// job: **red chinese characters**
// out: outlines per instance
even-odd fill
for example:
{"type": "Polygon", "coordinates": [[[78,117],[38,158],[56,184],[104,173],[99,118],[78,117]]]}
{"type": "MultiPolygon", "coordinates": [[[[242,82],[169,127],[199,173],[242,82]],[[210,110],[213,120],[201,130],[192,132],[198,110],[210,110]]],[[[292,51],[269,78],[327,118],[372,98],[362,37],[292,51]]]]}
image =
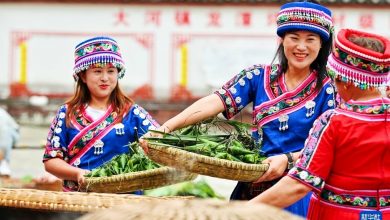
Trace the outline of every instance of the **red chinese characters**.
{"type": "Polygon", "coordinates": [[[248,27],[249,26],[251,25],[252,13],[248,12],[241,12],[240,14],[239,12],[238,21],[239,25],[248,27]]]}
{"type": "Polygon", "coordinates": [[[221,14],[218,12],[210,12],[208,15],[209,21],[208,26],[220,27],[221,25],[220,21],[221,17],[221,14]]]}
{"type": "Polygon", "coordinates": [[[374,20],[373,15],[371,14],[362,14],[361,16],[360,14],[359,25],[360,27],[364,29],[366,29],[373,28],[374,20]]]}
{"type": "Polygon", "coordinates": [[[115,25],[123,25],[128,26],[127,17],[126,19],[127,15],[123,10],[122,8],[115,16],[116,18],[115,25]]]}
{"type": "Polygon", "coordinates": [[[180,26],[186,26],[190,25],[190,12],[188,11],[177,11],[175,16],[176,24],[180,26]]]}
{"type": "Polygon", "coordinates": [[[156,26],[160,26],[161,18],[161,11],[147,11],[145,14],[145,24],[152,24],[156,26]]]}

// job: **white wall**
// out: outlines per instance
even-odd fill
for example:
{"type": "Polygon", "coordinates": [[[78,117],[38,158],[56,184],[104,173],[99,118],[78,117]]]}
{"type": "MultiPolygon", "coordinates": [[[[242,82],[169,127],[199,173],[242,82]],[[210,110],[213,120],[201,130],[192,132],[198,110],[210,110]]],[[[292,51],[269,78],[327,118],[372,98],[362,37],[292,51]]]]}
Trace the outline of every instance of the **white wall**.
{"type": "MultiPolygon", "coordinates": [[[[72,91],[73,50],[76,44],[88,37],[99,35],[108,35],[114,37],[120,44],[128,71],[121,84],[129,92],[144,84],[148,83],[154,87],[156,98],[169,98],[172,86],[179,84],[181,65],[180,44],[185,41],[188,48],[188,89],[196,95],[205,95],[229,79],[236,73],[252,64],[271,62],[277,45],[275,17],[279,7],[267,6],[207,6],[113,5],[81,4],[9,4],[0,4],[0,86],[0,96],[6,94],[8,84],[19,80],[20,64],[18,38],[27,37],[27,83],[32,90],[40,92],[55,92],[72,91]],[[188,12],[189,24],[177,23],[181,12],[188,12]],[[211,14],[219,14],[218,25],[211,25],[211,14]],[[159,20],[152,20],[151,14],[158,15],[159,20]],[[244,20],[250,16],[250,22],[245,24],[244,20]]],[[[390,36],[390,8],[351,8],[332,8],[336,22],[336,30],[343,27],[359,29],[390,36]]]]}

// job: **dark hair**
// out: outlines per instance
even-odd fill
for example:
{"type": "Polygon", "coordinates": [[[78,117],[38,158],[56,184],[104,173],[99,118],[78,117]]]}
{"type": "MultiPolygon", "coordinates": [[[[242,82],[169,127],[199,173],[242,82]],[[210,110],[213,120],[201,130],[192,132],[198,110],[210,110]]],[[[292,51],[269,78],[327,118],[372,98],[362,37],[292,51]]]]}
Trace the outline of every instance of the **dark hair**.
{"type": "MultiPolygon", "coordinates": [[[[330,54],[332,50],[333,40],[333,34],[334,33],[330,32],[330,36],[328,40],[326,41],[322,40],[322,44],[319,52],[317,57],[310,66],[311,70],[317,70],[318,74],[317,78],[316,89],[320,90],[323,85],[322,81],[327,75],[326,66],[328,57],[330,54]]],[[[280,43],[274,57],[272,61],[272,65],[274,63],[276,59],[278,60],[281,68],[277,75],[271,82],[271,83],[277,80],[281,74],[285,73],[287,71],[288,67],[288,61],[284,53],[284,48],[282,43],[280,43]]],[[[307,2],[316,3],[314,4],[319,4],[317,1],[313,0],[307,0],[307,2]]]]}
{"type": "Polygon", "coordinates": [[[376,52],[383,53],[385,50],[385,48],[383,44],[380,40],[370,37],[359,36],[355,35],[352,35],[348,37],[348,41],[349,40],[355,44],[365,48],[376,52]]]}
{"type": "MultiPolygon", "coordinates": [[[[69,127],[71,126],[70,120],[73,114],[79,110],[80,110],[83,105],[88,103],[91,99],[91,95],[89,90],[87,86],[81,78],[81,75],[87,73],[84,71],[79,73],[79,78],[76,84],[75,93],[70,99],[64,103],[68,105],[66,113],[66,126],[69,127]]],[[[110,102],[113,106],[114,111],[117,113],[119,118],[123,117],[123,116],[130,108],[134,103],[134,101],[125,95],[125,94],[120,87],[118,82],[109,98],[110,102]]]]}

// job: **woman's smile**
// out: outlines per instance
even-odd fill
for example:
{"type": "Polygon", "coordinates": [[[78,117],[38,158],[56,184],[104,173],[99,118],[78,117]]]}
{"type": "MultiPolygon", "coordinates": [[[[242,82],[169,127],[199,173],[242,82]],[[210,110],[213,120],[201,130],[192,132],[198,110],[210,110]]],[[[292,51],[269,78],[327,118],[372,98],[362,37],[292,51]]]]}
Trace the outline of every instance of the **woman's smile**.
{"type": "Polygon", "coordinates": [[[296,58],[298,61],[302,61],[309,55],[306,53],[293,53],[293,54],[296,58]]]}
{"type": "Polygon", "coordinates": [[[100,88],[104,90],[108,88],[110,86],[106,84],[102,84],[104,85],[99,85],[100,88]]]}

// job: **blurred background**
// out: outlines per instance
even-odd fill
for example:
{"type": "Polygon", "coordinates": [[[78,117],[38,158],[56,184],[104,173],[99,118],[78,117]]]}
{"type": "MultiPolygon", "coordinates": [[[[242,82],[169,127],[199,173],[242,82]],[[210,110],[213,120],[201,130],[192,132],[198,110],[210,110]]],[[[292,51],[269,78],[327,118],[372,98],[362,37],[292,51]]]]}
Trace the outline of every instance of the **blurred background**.
{"type": "MultiPolygon", "coordinates": [[[[0,1],[0,105],[10,113],[20,126],[20,138],[12,150],[10,159],[11,177],[17,179],[36,178],[44,174],[41,160],[46,137],[51,121],[58,107],[72,94],[74,86],[72,71],[74,60],[74,46],[83,40],[95,36],[110,36],[116,39],[120,45],[127,69],[127,73],[120,83],[128,95],[147,110],[161,123],[175,115],[198,98],[209,94],[243,69],[254,64],[269,64],[272,60],[277,47],[276,18],[280,5],[287,1],[261,0],[87,0],[23,0],[0,1]]],[[[341,28],[352,28],[384,35],[390,37],[390,0],[325,0],[320,2],[332,9],[336,32],[341,28]]],[[[229,195],[235,182],[213,178],[206,178],[217,192],[225,196],[229,195]]],[[[250,122],[251,114],[249,107],[238,116],[242,120],[250,122]]]]}

